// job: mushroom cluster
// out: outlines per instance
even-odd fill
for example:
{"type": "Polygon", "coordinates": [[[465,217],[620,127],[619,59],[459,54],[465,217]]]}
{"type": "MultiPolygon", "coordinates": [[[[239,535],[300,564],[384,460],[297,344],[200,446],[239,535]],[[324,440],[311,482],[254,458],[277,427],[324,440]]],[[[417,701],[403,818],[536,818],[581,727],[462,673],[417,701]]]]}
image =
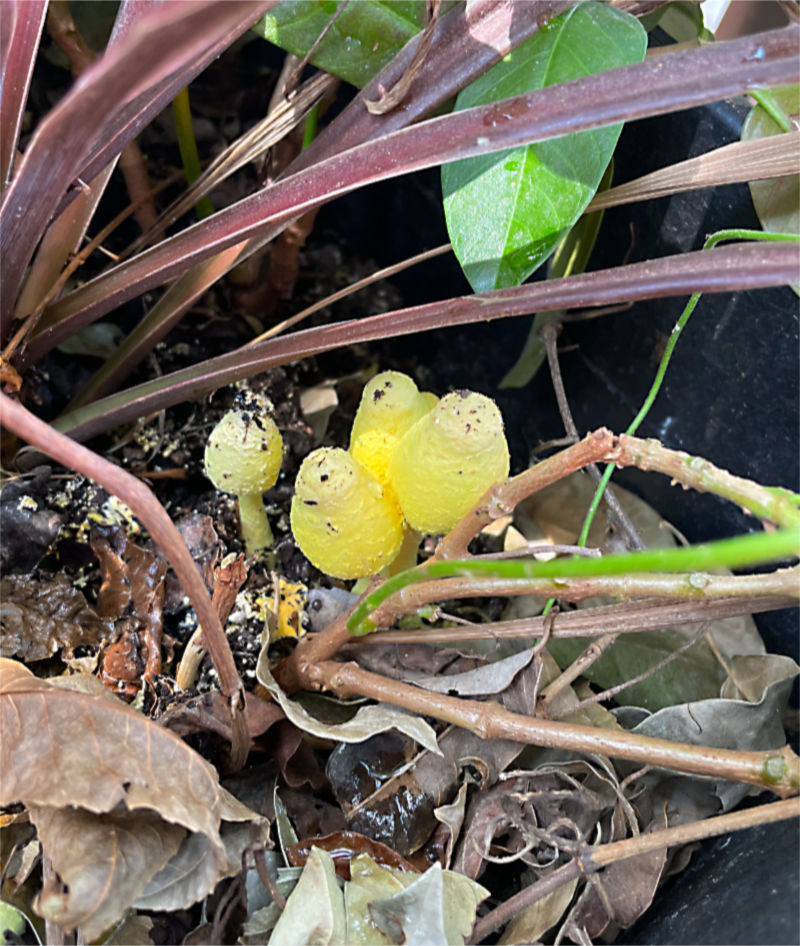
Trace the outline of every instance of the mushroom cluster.
{"type": "Polygon", "coordinates": [[[366,386],[352,426],[349,451],[336,448],[319,448],[306,457],[297,476],[291,510],[292,531],[302,552],[318,569],[340,580],[370,576],[393,563],[408,532],[443,533],[452,528],[493,484],[509,475],[509,456],[500,411],[491,399],[475,392],[459,391],[440,398],[418,390],[411,377],[390,370],[375,376],[366,386]]]}

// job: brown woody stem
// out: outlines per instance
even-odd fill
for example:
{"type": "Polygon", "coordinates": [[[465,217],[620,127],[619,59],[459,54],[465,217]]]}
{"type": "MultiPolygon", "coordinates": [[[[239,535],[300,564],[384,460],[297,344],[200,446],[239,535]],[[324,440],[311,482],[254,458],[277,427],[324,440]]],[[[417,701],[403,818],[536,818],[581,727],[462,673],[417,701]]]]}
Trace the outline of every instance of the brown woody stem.
{"type": "Polygon", "coordinates": [[[341,698],[366,697],[389,703],[470,730],[484,739],[503,738],[547,748],[556,748],[585,753],[601,753],[612,757],[683,772],[752,784],[784,797],[800,792],[800,759],[787,745],[780,749],[764,751],[737,751],[672,742],[624,731],[618,731],[525,716],[511,712],[496,703],[462,699],[426,690],[369,672],[350,662],[324,661],[318,664],[304,663],[298,670],[304,689],[328,690],[341,698]]]}
{"type": "Polygon", "coordinates": [[[750,598],[727,598],[700,600],[668,600],[646,599],[563,612],[547,618],[541,616],[481,624],[467,624],[455,627],[441,627],[386,631],[349,641],[349,647],[356,650],[389,644],[424,643],[428,644],[451,643],[480,640],[506,640],[535,638],[542,635],[546,619],[551,623],[550,632],[552,639],[599,636],[611,628],[616,633],[633,633],[682,624],[700,623],[735,616],[796,607],[797,599],[787,596],[759,596],[750,598]]]}
{"type": "Polygon", "coordinates": [[[203,630],[204,640],[219,676],[221,690],[230,699],[233,712],[233,729],[232,764],[241,766],[247,755],[249,740],[244,712],[244,692],[226,636],[201,576],[182,537],[148,486],[129,473],[55,430],[16,401],[0,392],[0,423],[24,440],[59,462],[99,483],[129,506],[144,525],[174,570],[191,601],[203,630]]]}
{"type": "Polygon", "coordinates": [[[800,816],[800,799],[793,798],[745,810],[712,817],[705,820],[650,833],[588,849],[585,854],[517,893],[488,914],[476,922],[469,943],[477,943],[508,922],[518,913],[564,884],[583,875],[597,872],[609,864],[666,847],[677,846],[731,832],[800,816]]]}
{"type": "Polygon", "coordinates": [[[504,579],[469,576],[434,580],[406,586],[379,606],[369,617],[377,627],[389,627],[401,616],[433,602],[456,598],[531,595],[545,597],[557,597],[562,600],[579,601],[597,596],[635,598],[664,598],[700,601],[720,598],[777,595],[797,599],[800,592],[800,569],[794,567],[756,575],[665,574],[649,573],[581,579],[504,579]]]}
{"type": "Polygon", "coordinates": [[[780,489],[768,488],[719,468],[705,459],[664,447],[655,439],[646,440],[626,435],[616,436],[603,427],[589,434],[578,443],[536,464],[522,473],[496,485],[484,495],[479,503],[440,543],[435,557],[439,559],[455,559],[466,557],[469,543],[482,529],[500,515],[507,514],[523,499],[589,463],[602,461],[615,463],[619,466],[635,466],[644,471],[656,471],[671,477],[674,482],[701,492],[712,492],[737,504],[758,518],[784,526],[800,525],[800,511],[789,493],[780,489]]]}

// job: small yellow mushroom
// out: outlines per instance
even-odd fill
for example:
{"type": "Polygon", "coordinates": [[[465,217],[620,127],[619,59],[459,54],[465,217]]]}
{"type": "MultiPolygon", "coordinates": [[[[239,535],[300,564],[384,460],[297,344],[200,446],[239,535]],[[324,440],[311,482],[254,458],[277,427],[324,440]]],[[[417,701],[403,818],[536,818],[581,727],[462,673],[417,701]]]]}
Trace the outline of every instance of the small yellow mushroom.
{"type": "Polygon", "coordinates": [[[500,410],[490,398],[474,392],[462,391],[446,395],[402,437],[392,455],[388,470],[389,479],[408,524],[421,533],[444,533],[453,527],[493,484],[508,477],[509,457],[500,410]]]}
{"type": "Polygon", "coordinates": [[[250,395],[246,398],[238,398],[234,408],[223,416],[210,435],[205,451],[205,473],[217,489],[235,495],[238,500],[241,529],[248,556],[273,543],[273,537],[261,495],[273,486],[277,480],[281,465],[283,448],[282,436],[270,415],[272,404],[261,395],[250,395]]]}
{"type": "Polygon", "coordinates": [[[298,473],[291,508],[291,526],[296,541],[305,556],[321,571],[336,578],[345,579],[357,578],[375,574],[392,561],[400,548],[403,536],[402,514],[394,501],[387,495],[379,481],[346,451],[339,448],[319,448],[305,458],[298,473]]]}
{"type": "Polygon", "coordinates": [[[428,412],[436,401],[435,395],[421,393],[412,379],[407,375],[394,371],[385,371],[373,377],[365,387],[355,416],[351,433],[350,452],[355,459],[369,470],[382,484],[387,485],[387,471],[390,458],[400,438],[421,418],[428,412]]]}

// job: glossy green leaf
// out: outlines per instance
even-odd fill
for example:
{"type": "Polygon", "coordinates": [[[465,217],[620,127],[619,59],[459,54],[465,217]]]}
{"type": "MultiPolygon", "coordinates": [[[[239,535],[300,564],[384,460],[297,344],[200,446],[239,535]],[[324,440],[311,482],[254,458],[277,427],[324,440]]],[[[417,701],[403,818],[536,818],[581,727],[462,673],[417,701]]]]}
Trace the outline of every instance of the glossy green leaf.
{"type": "MultiPolygon", "coordinates": [[[[581,216],[574,226],[562,237],[548,265],[548,279],[560,278],[584,272],[596,243],[604,212],[600,210],[581,216]]],[[[545,360],[546,352],[541,330],[548,321],[560,319],[565,312],[564,308],[535,313],[530,331],[522,350],[514,364],[500,381],[498,387],[502,389],[523,387],[531,381],[545,360]]],[[[613,159],[607,167],[597,191],[609,189],[613,176],[613,159]]]]}
{"type": "Polygon", "coordinates": [[[685,42],[689,43],[701,40],[705,42],[713,41],[713,34],[706,28],[703,8],[691,0],[676,0],[659,7],[651,13],[641,18],[642,25],[649,32],[658,27],[662,30],[677,43],[685,42]]]}
{"type": "MultiPolygon", "coordinates": [[[[394,3],[383,0],[357,0],[347,3],[311,57],[312,64],[361,88],[388,63],[409,39],[425,27],[426,17],[426,0],[400,0],[394,3]]],[[[268,14],[255,25],[254,30],[261,36],[295,55],[306,56],[343,4],[344,0],[287,0],[272,7],[268,14]]]]}
{"type": "MultiPolygon", "coordinates": [[[[454,250],[475,292],[519,285],[551,254],[564,230],[576,222],[596,191],[616,145],[621,123],[537,144],[448,164],[441,169],[446,220],[454,250]]],[[[487,103],[642,60],[646,49],[646,33],[636,19],[605,4],[586,1],[567,11],[460,93],[456,106],[457,110],[487,103]]]]}
{"type": "MultiPolygon", "coordinates": [[[[763,229],[768,232],[800,234],[800,179],[797,175],[751,182],[749,186],[755,208],[763,229]]],[[[744,122],[741,138],[745,141],[781,133],[785,130],[761,105],[755,105],[744,122]]],[[[800,115],[800,84],[772,91],[772,97],[779,108],[783,110],[790,120],[796,121],[800,115]]]]}

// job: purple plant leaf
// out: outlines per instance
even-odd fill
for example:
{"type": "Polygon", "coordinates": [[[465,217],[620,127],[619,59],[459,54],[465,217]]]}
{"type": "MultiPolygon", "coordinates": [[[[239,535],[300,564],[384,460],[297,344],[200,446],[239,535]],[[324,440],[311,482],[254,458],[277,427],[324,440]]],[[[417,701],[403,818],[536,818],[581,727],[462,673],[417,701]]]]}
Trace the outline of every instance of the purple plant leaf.
{"type": "Polygon", "coordinates": [[[4,190],[12,172],[22,118],[47,8],[47,0],[7,0],[0,4],[0,190],[4,190]]]}
{"type": "Polygon", "coordinates": [[[431,330],[562,308],[588,307],[700,292],[732,292],[784,285],[795,279],[800,258],[798,244],[750,243],[689,253],[476,295],[470,295],[317,328],[308,329],[231,352],[118,393],[60,418],[53,426],[76,439],[86,439],[124,423],[187,400],[197,400],[217,388],[289,362],[340,347],[431,330]]]}
{"type": "Polygon", "coordinates": [[[70,92],[41,124],[23,158],[0,207],[0,252],[4,260],[5,277],[0,305],[0,327],[5,338],[15,298],[26,267],[44,229],[80,175],[94,176],[147,122],[221,50],[270,7],[274,0],[233,0],[211,3],[206,0],[171,0],[136,18],[123,42],[116,43],[75,84],[70,92]]]}
{"type": "Polygon", "coordinates": [[[28,355],[35,359],[78,329],[136,295],[178,276],[194,265],[243,240],[257,236],[269,227],[361,186],[461,158],[492,152],[589,128],[688,108],[744,92],[750,86],[784,84],[795,76],[800,26],[647,59],[644,63],[624,67],[417,124],[356,147],[284,179],[108,271],[55,304],[51,313],[58,321],[32,338],[28,355]]]}
{"type": "MultiPolygon", "coordinates": [[[[373,115],[364,106],[361,96],[357,96],[343,111],[298,157],[287,171],[286,176],[323,158],[409,124],[440,105],[537,30],[541,23],[569,7],[569,0],[533,0],[522,5],[494,0],[475,0],[468,8],[460,4],[439,21],[434,42],[402,107],[382,116],[373,115]]],[[[273,239],[285,224],[271,226],[236,253],[229,249],[195,266],[169,287],[120,348],[100,369],[73,403],[75,407],[107,394],[121,383],[207,289],[233,267],[273,239]]],[[[381,89],[391,87],[402,75],[413,53],[403,50],[363,92],[377,98],[381,89]]]]}

